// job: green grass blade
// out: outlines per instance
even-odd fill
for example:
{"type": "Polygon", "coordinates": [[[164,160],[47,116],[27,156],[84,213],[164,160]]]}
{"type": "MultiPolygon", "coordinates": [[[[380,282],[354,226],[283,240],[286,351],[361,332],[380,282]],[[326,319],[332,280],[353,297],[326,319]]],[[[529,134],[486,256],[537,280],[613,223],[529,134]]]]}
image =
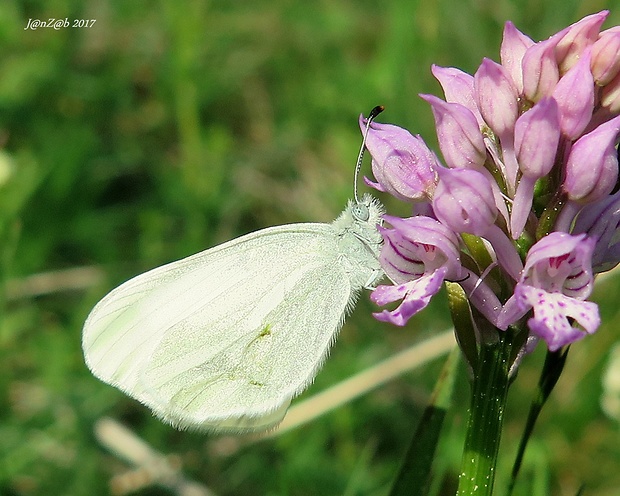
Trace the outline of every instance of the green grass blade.
{"type": "Polygon", "coordinates": [[[441,429],[451,401],[458,363],[459,350],[456,346],[448,357],[435,386],[430,403],[426,408],[414,434],[403,461],[401,468],[389,496],[424,496],[428,494],[432,464],[441,429]]]}
{"type": "Polygon", "coordinates": [[[569,348],[563,351],[552,352],[548,351],[546,357],[538,384],[537,395],[533,400],[530,408],[513,467],[507,495],[511,495],[515,485],[522,463],[526,447],[534,428],[536,422],[544,405],[552,392],[564,368],[569,348]]]}

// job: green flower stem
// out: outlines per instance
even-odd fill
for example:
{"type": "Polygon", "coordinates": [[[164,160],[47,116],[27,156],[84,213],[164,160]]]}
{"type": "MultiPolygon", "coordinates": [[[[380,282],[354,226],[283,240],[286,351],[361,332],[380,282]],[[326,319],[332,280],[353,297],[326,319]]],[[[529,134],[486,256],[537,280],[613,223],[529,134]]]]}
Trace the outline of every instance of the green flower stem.
{"type": "Polygon", "coordinates": [[[509,381],[509,367],[512,348],[512,332],[486,331],[487,339],[483,339],[472,385],[472,393],[464,452],[461,467],[457,496],[483,496],[492,494],[494,482],[497,457],[500,441],[509,381]]]}

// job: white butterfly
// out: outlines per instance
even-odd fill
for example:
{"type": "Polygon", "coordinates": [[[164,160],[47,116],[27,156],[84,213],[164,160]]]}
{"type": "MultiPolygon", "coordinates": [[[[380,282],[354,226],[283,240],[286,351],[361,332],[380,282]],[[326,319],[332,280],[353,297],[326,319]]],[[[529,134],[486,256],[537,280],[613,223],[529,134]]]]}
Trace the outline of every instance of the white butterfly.
{"type": "Polygon", "coordinates": [[[374,285],[383,274],[377,258],[382,239],[376,228],[384,208],[368,194],[358,203],[350,202],[345,210],[332,224],[306,223],[272,227],[249,234],[189,257],[154,269],[129,280],[103,298],[90,313],[84,327],[82,342],[87,365],[96,377],[115,386],[151,408],[158,417],[176,426],[238,431],[267,429],[281,421],[291,400],[313,380],[347,314],[353,307],[360,289],[374,285]]]}
{"type": "MultiPolygon", "coordinates": [[[[145,404],[161,419],[177,427],[237,431],[265,430],[281,422],[292,399],[312,382],[340,328],[347,313],[351,311],[362,287],[372,287],[383,275],[378,259],[382,238],[377,229],[384,211],[380,203],[367,194],[359,201],[357,197],[332,224],[306,223],[272,227],[249,234],[181,260],[153,269],[126,282],[105,296],[90,313],[84,326],[82,344],[87,365],[94,375],[145,404]]],[[[366,129],[378,111],[374,108],[366,129]]],[[[357,163],[359,169],[364,145],[357,163]]]]}

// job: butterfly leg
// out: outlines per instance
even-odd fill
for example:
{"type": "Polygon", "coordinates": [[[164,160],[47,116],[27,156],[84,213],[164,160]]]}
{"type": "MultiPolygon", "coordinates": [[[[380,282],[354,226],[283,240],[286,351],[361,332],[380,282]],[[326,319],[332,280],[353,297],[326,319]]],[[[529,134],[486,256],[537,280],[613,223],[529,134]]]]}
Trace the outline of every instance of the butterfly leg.
{"type": "Polygon", "coordinates": [[[364,285],[364,289],[371,290],[371,291],[375,289],[377,284],[383,277],[385,275],[382,269],[378,268],[373,270],[369,278],[364,285]]]}

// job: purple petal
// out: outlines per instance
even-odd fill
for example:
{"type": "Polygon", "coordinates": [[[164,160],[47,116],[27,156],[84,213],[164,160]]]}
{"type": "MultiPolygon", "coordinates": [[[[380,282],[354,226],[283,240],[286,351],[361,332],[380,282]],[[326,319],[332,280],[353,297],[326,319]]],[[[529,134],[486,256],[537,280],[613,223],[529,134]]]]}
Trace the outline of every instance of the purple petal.
{"type": "Polygon", "coordinates": [[[393,311],[384,310],[373,314],[378,320],[391,323],[403,327],[412,316],[427,306],[431,299],[441,288],[446,272],[446,268],[441,268],[431,274],[429,274],[418,279],[398,286],[380,286],[375,289],[371,295],[371,300],[377,304],[382,305],[402,299],[401,304],[393,311]]]}
{"type": "Polygon", "coordinates": [[[524,175],[519,181],[513,201],[513,206],[510,218],[510,229],[512,237],[515,240],[520,237],[531,213],[531,209],[533,202],[535,179],[524,175]]]}
{"type": "Polygon", "coordinates": [[[551,170],[554,164],[560,138],[558,105],[554,98],[543,98],[531,109],[520,116],[517,120],[515,126],[515,150],[520,170],[525,175],[537,179],[547,175],[551,170]]]}
{"type": "Polygon", "coordinates": [[[474,77],[456,68],[450,67],[446,68],[435,65],[431,65],[431,72],[439,82],[444,90],[445,100],[450,103],[458,103],[470,110],[476,119],[479,126],[485,125],[476,103],[474,92],[474,77]]]}
{"type": "Polygon", "coordinates": [[[558,293],[548,293],[542,290],[528,286],[520,285],[517,296],[534,309],[534,317],[528,320],[528,325],[532,331],[547,342],[550,351],[556,351],[560,348],[582,338],[588,333],[594,333],[600,324],[600,319],[597,305],[591,302],[577,300],[558,293]],[[578,328],[571,326],[568,320],[569,316],[583,327],[585,332],[578,328]]]}
{"type": "Polygon", "coordinates": [[[474,234],[479,236],[483,235],[494,222],[498,214],[491,184],[485,175],[475,170],[467,169],[438,169],[440,179],[433,198],[433,209],[438,219],[455,232],[464,232],[474,234]]]}
{"type": "Polygon", "coordinates": [[[486,150],[479,126],[472,112],[462,105],[457,103],[448,103],[432,95],[419,95],[431,105],[435,120],[439,145],[447,165],[452,168],[477,168],[482,166],[486,159],[486,150]]]}
{"type": "Polygon", "coordinates": [[[605,10],[585,17],[553,36],[559,38],[556,49],[556,56],[558,64],[562,73],[566,72],[574,66],[580,58],[584,51],[596,41],[598,37],[600,28],[610,11],[605,10]]]}
{"type": "Polygon", "coordinates": [[[577,139],[582,133],[590,121],[594,108],[594,79],[590,70],[591,53],[588,48],[579,60],[559,81],[553,91],[553,97],[558,103],[560,118],[560,126],[564,135],[573,140],[577,139]]]}
{"type": "MultiPolygon", "coordinates": [[[[366,146],[372,157],[372,170],[377,181],[383,189],[403,201],[420,200],[427,198],[434,188],[436,180],[435,170],[438,166],[437,158],[420,137],[411,135],[408,131],[397,126],[373,122],[370,126],[366,142],[366,146]]],[[[359,123],[363,133],[366,125],[365,118],[360,116],[359,123]]]]}
{"type": "Polygon", "coordinates": [[[585,234],[575,235],[557,232],[552,232],[536,243],[529,251],[521,279],[521,283],[551,292],[560,292],[570,297],[581,299],[587,298],[591,293],[593,285],[593,275],[591,259],[595,244],[595,238],[588,238],[585,234]]]}
{"type": "Polygon", "coordinates": [[[529,100],[535,102],[544,97],[551,95],[559,79],[559,71],[555,56],[555,50],[558,39],[551,38],[547,40],[537,43],[528,48],[523,58],[523,94],[529,100]]]}
{"type": "Polygon", "coordinates": [[[569,154],[565,168],[565,178],[562,188],[568,195],[569,199],[584,204],[600,200],[608,195],[615,186],[618,175],[618,164],[617,151],[615,147],[617,137],[620,132],[620,116],[602,124],[589,133],[578,139],[574,144],[569,154]]]}
{"type": "Polygon", "coordinates": [[[379,183],[378,182],[374,182],[368,178],[369,177],[364,176],[364,183],[370,187],[382,192],[386,192],[385,188],[379,183]]]}
{"type": "Polygon", "coordinates": [[[489,59],[485,58],[478,69],[474,76],[474,86],[476,102],[482,116],[488,125],[500,138],[513,131],[518,114],[518,93],[515,85],[507,71],[499,64],[489,59]]]}
{"type": "Polygon", "coordinates": [[[392,229],[380,228],[381,233],[385,241],[379,258],[382,266],[387,275],[396,283],[403,283],[433,272],[441,267],[445,267],[447,275],[451,278],[457,278],[461,277],[458,240],[455,234],[434,218],[420,216],[404,219],[385,215],[384,219],[394,227],[392,229]]]}
{"type": "Polygon", "coordinates": [[[523,92],[523,83],[522,60],[527,49],[534,44],[534,41],[518,30],[511,21],[506,21],[504,28],[503,37],[500,50],[500,57],[501,63],[506,69],[511,76],[519,93],[523,92]]]}
{"type": "Polygon", "coordinates": [[[620,71],[620,29],[616,27],[601,33],[598,39],[592,47],[592,51],[591,70],[595,81],[598,86],[604,86],[610,82],[620,71]]]}

